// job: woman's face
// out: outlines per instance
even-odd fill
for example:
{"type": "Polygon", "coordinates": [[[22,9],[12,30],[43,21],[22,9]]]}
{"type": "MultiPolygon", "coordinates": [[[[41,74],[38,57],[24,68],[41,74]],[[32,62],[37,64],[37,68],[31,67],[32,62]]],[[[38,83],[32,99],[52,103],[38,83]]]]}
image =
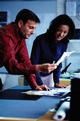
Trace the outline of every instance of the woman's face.
{"type": "Polygon", "coordinates": [[[69,32],[69,26],[67,25],[60,25],[57,30],[55,34],[56,43],[57,42],[58,42],[65,38],[68,34],[69,32]]]}

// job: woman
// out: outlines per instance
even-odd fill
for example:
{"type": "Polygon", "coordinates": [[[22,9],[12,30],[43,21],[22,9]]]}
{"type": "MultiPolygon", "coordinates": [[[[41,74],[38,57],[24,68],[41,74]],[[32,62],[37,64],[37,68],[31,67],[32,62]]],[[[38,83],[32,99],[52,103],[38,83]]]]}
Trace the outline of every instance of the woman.
{"type": "MultiPolygon", "coordinates": [[[[55,62],[56,63],[57,61],[62,55],[66,50],[68,45],[69,39],[72,39],[74,35],[75,30],[75,26],[73,21],[72,20],[68,15],[64,14],[62,15],[61,15],[57,17],[53,20],[52,21],[50,25],[48,30],[43,34],[38,36],[35,40],[33,44],[31,55],[31,58],[32,64],[36,64],[51,63],[55,62]]],[[[62,65],[62,63],[60,63],[58,67],[50,74],[54,76],[50,78],[53,78],[54,82],[54,86],[57,87],[64,87],[66,86],[59,83],[60,72],[62,65]]],[[[43,73],[41,72],[36,74],[37,78],[37,82],[40,86],[43,82],[44,78],[49,77],[47,73],[43,73]]]]}

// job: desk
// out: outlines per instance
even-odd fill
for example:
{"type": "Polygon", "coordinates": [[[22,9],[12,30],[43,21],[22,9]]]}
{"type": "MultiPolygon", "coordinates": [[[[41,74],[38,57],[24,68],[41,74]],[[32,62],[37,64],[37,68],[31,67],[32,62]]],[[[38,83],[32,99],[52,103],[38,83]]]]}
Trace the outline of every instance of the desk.
{"type": "MultiPolygon", "coordinates": [[[[52,119],[52,118],[54,114],[53,112],[47,112],[47,113],[38,119],[37,121],[57,121],[52,119]]],[[[62,120],[65,121],[69,121],[67,120],[62,120]]],[[[61,120],[60,119],[60,121],[61,121],[61,120]]]]}
{"type": "Polygon", "coordinates": [[[43,97],[39,96],[36,96],[36,97],[24,95],[21,92],[31,89],[30,88],[29,86],[17,86],[10,89],[6,90],[5,90],[1,92],[0,93],[0,121],[10,121],[8,120],[13,121],[36,121],[40,120],[40,116],[41,117],[47,113],[47,111],[48,113],[50,109],[53,108],[59,103],[60,99],[61,98],[56,97],[42,96],[43,97]]]}
{"type": "Polygon", "coordinates": [[[61,84],[63,84],[67,86],[70,85],[71,81],[70,79],[61,78],[59,79],[61,84]]]}

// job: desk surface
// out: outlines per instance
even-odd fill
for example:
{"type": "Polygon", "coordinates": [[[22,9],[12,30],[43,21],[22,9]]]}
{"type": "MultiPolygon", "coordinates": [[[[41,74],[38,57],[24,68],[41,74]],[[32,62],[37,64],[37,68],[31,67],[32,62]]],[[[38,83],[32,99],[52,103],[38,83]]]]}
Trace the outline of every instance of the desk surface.
{"type": "MultiPolygon", "coordinates": [[[[53,112],[47,112],[46,114],[40,117],[37,121],[56,121],[52,119],[52,118],[54,114],[53,112]]],[[[67,120],[62,120],[65,121],[69,121],[67,120]]],[[[60,121],[61,121],[61,120],[60,119],[60,121]]]]}
{"type": "Polygon", "coordinates": [[[50,109],[53,108],[59,103],[60,99],[61,98],[56,97],[44,96],[40,97],[42,96],[38,96],[32,97],[34,96],[30,97],[32,96],[23,95],[21,92],[31,89],[27,86],[16,86],[16,87],[0,92],[0,120],[3,121],[9,121],[10,118],[10,121],[17,121],[15,120],[21,121],[25,121],[23,120],[30,121],[36,121],[40,119],[40,117],[41,117],[47,113],[47,111],[48,113],[50,109]]]}

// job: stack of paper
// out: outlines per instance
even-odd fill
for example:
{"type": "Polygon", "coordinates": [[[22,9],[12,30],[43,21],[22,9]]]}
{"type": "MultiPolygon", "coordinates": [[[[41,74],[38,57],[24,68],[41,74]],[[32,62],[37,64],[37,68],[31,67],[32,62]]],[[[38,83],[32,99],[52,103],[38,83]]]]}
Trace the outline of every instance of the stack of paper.
{"type": "Polygon", "coordinates": [[[52,89],[49,91],[40,91],[32,90],[24,92],[21,92],[28,95],[32,95],[45,96],[62,96],[71,91],[70,86],[65,87],[67,88],[56,88],[52,89]]]}
{"type": "Polygon", "coordinates": [[[62,62],[68,57],[72,54],[76,52],[74,51],[70,51],[72,52],[64,52],[60,59],[55,63],[58,65],[62,62]]]}

